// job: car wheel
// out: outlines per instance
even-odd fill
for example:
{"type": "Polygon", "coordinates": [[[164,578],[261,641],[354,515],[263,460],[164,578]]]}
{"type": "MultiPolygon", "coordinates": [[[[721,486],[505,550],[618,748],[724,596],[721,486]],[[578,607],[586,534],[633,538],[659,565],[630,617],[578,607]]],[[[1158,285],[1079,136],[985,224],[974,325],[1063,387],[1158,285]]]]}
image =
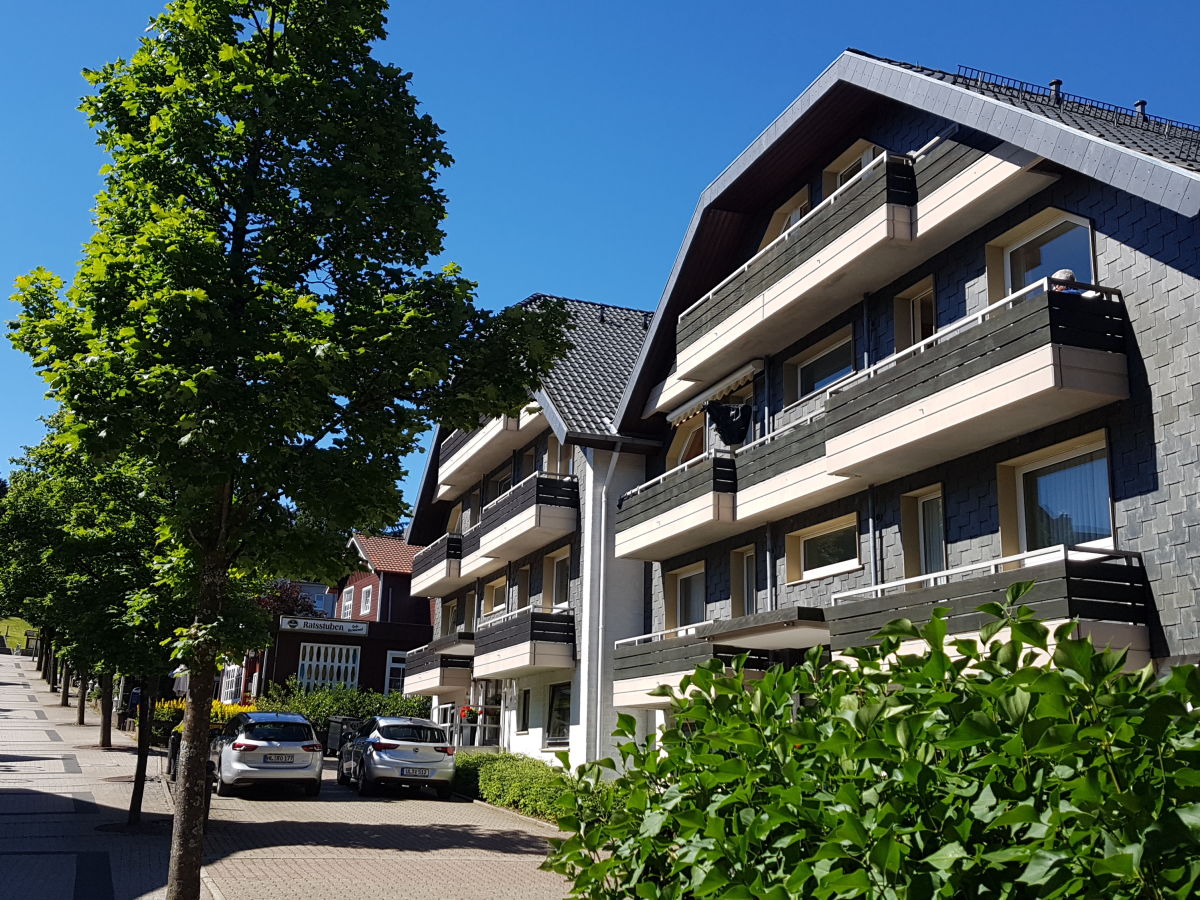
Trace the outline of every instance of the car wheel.
{"type": "Polygon", "coordinates": [[[358,775],[356,782],[357,791],[360,796],[365,797],[373,796],[377,790],[377,785],[375,781],[369,777],[365,770],[365,766],[360,765],[358,769],[358,775]]]}
{"type": "Polygon", "coordinates": [[[452,795],[452,786],[449,784],[438,784],[436,787],[436,794],[439,800],[449,800],[452,795]]]}
{"type": "Polygon", "coordinates": [[[315,797],[320,794],[322,785],[322,778],[318,778],[313,782],[305,785],[304,788],[305,795],[309,797],[315,797]]]}
{"type": "Polygon", "coordinates": [[[218,766],[215,779],[216,789],[217,796],[224,797],[232,796],[233,791],[232,786],[227,784],[223,779],[221,770],[218,766]]]}
{"type": "Polygon", "coordinates": [[[341,786],[349,786],[353,783],[350,775],[345,772],[339,759],[337,770],[337,784],[341,786]]]}

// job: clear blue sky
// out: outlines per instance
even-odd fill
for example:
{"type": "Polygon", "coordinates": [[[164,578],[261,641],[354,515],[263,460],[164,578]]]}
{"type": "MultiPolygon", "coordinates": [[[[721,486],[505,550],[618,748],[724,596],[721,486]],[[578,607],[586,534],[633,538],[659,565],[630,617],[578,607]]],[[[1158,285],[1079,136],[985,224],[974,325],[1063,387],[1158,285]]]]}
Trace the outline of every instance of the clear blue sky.
{"type": "MultiPolygon", "coordinates": [[[[1146,97],[1152,113],[1200,123],[1196,76],[1200,7],[1191,2],[888,3],[717,2],[450,2],[394,5],[382,56],[414,72],[414,91],[444,131],[457,163],[442,180],[451,200],[446,256],[461,263],[487,306],[503,306],[538,291],[651,309],[658,299],[696,199],[703,187],[846,47],[951,70],[960,63],[1042,84],[1062,77],[1064,90],[1124,105],[1146,97]]],[[[0,152],[0,275],[6,283],[39,264],[69,278],[89,228],[89,211],[103,159],[75,106],[85,87],[78,71],[128,53],[160,4],[150,0],[66,0],[57,4],[6,3],[0,59],[0,119],[7,126],[0,152]]],[[[37,418],[50,410],[27,360],[4,342],[0,347],[0,464],[43,433],[37,418]]],[[[423,461],[414,458],[408,483],[415,486],[423,461]]],[[[17,308],[3,301],[6,320],[17,308]]]]}

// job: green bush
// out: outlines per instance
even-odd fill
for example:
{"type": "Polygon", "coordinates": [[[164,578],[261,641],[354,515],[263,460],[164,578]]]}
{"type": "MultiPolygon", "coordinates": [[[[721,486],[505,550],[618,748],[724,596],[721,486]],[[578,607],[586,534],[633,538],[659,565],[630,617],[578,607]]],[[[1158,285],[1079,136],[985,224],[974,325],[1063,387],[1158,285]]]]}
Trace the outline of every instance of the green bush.
{"type": "Polygon", "coordinates": [[[479,774],[482,769],[496,762],[503,754],[472,752],[465,752],[461,747],[456,755],[456,760],[454,780],[454,790],[458,793],[476,799],[480,799],[479,786],[479,774]]]}
{"type": "Polygon", "coordinates": [[[1152,667],[1126,675],[1124,652],[1095,648],[1067,623],[1049,632],[1018,599],[1033,585],[1027,582],[1010,588],[1007,608],[991,603],[979,609],[996,617],[977,639],[946,641],[945,610],[920,629],[903,619],[884,627],[880,646],[848,651],[849,661],[831,660],[817,648],[795,668],[775,667],[757,681],[744,679],[740,660],[730,674],[715,660],[683,679],[679,692],[670,691],[676,726],[638,741],[633,716],[621,716],[617,733],[624,768],[610,785],[601,776],[617,767],[610,761],[582,766],[560,802],[558,823],[570,836],[557,842],[544,866],[573,880],[573,897],[696,898],[1029,898],[1101,897],[1110,900],[1196,897],[1200,878],[1200,669],[1182,665],[1158,681],[1152,667]],[[921,651],[899,655],[902,641],[924,639],[921,651]]]}
{"type": "Polygon", "coordinates": [[[479,798],[489,803],[515,810],[527,815],[554,821],[558,813],[556,803],[564,789],[565,778],[562,769],[520,754],[495,754],[492,762],[484,764],[478,769],[479,798]]]}
{"type": "Polygon", "coordinates": [[[269,684],[265,693],[258,701],[257,708],[261,711],[281,711],[298,713],[308,718],[322,738],[327,732],[330,716],[347,716],[357,719],[364,719],[371,716],[408,716],[429,718],[432,700],[428,697],[409,697],[396,693],[386,695],[375,691],[365,691],[340,685],[307,691],[300,688],[294,677],[284,686],[269,684]]]}

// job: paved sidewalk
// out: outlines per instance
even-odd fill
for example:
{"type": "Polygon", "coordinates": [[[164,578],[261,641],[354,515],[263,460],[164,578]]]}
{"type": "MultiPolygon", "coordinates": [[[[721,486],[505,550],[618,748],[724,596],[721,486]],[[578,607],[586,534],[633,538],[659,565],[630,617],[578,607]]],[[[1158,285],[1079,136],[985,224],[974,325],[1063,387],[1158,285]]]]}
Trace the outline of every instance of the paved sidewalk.
{"type": "Polygon", "coordinates": [[[0,655],[0,826],[5,837],[0,846],[0,862],[5,896],[27,900],[126,900],[164,897],[169,838],[168,798],[157,778],[158,760],[150,759],[150,776],[143,802],[144,827],[136,834],[124,831],[136,756],[131,738],[113,729],[113,751],[96,750],[98,715],[88,709],[88,726],[75,726],[76,708],[59,706],[59,694],[50,692],[30,659],[0,655]]]}

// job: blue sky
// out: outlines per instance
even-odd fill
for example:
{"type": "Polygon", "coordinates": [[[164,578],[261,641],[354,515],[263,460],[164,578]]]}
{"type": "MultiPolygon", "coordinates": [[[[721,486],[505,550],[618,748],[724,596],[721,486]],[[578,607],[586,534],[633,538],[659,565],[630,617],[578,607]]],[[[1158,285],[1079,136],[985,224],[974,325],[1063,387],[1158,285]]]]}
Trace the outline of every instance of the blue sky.
{"type": "MultiPolygon", "coordinates": [[[[1063,78],[1064,90],[1124,105],[1146,98],[1152,113],[1200,123],[1200,97],[1195,90],[1200,8],[1193,2],[976,4],[868,2],[829,4],[660,0],[640,3],[444,2],[393,5],[389,37],[379,53],[414,73],[414,92],[442,128],[457,162],[441,182],[451,198],[446,257],[460,263],[487,307],[504,306],[536,291],[646,308],[655,306],[699,191],[847,46],[952,71],[959,63],[1039,83],[1063,78]]],[[[0,47],[0,115],[8,137],[0,146],[0,277],[6,283],[39,264],[69,279],[89,229],[89,211],[104,160],[75,105],[85,86],[78,71],[130,52],[159,3],[142,0],[63,0],[51,19],[44,4],[8,4],[0,47]]],[[[28,362],[5,342],[0,347],[0,463],[40,437],[39,417],[50,410],[28,362]]],[[[416,485],[423,461],[415,458],[407,484],[416,485]]],[[[4,301],[4,320],[17,309],[4,301]]]]}

